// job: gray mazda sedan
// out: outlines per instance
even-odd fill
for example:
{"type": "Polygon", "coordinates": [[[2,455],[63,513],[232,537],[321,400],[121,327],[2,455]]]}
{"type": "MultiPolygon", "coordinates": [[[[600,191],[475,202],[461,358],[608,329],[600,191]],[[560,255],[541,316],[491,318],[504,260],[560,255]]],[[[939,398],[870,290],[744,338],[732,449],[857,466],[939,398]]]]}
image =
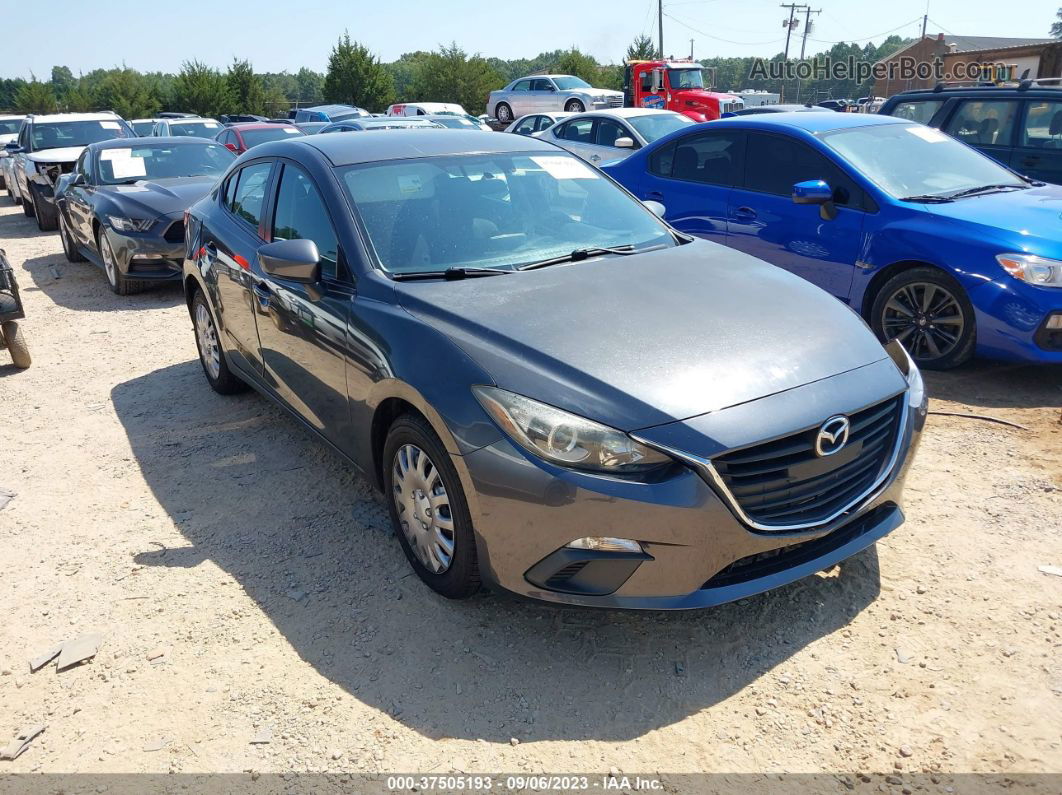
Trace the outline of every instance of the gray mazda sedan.
{"type": "Polygon", "coordinates": [[[925,420],[926,398],[919,372],[899,344],[884,349],[854,312],[808,282],[735,250],[683,236],[596,169],[543,141],[476,131],[398,130],[384,136],[321,135],[263,144],[244,154],[187,216],[184,284],[203,369],[212,388],[225,395],[250,385],[273,400],[355,465],[383,491],[400,545],[420,579],[445,597],[467,597],[485,583],[537,599],[592,606],[664,609],[702,607],[738,599],[823,570],[865,548],[902,523],[901,486],[925,420]]]}

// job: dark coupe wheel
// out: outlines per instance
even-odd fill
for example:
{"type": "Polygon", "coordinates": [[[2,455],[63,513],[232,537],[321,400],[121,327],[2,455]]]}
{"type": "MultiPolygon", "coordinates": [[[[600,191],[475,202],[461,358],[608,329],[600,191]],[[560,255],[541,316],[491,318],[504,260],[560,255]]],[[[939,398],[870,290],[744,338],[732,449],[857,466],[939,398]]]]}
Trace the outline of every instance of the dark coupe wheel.
{"type": "Polygon", "coordinates": [[[475,544],[470,515],[457,473],[438,436],[423,418],[413,415],[403,415],[397,419],[389,430],[383,453],[383,482],[391,519],[405,555],[420,578],[436,592],[450,599],[467,598],[480,588],[475,544]]]}
{"type": "Polygon", "coordinates": [[[947,275],[933,268],[914,268],[891,278],[876,295],[872,310],[872,328],[885,343],[894,339],[902,343],[920,367],[941,370],[953,368],[967,361],[973,354],[976,336],[974,311],[962,288],[947,275]]]}
{"type": "Polygon", "coordinates": [[[63,211],[59,208],[58,212],[60,236],[65,256],[69,262],[82,262],[87,260],[81,253],[71,236],[63,211]]]}
{"type": "Polygon", "coordinates": [[[495,111],[498,121],[507,123],[513,121],[513,114],[511,108],[505,103],[499,103],[496,107],[495,111]]]}
{"type": "Polygon", "coordinates": [[[201,365],[211,387],[220,394],[229,395],[244,391],[248,386],[231,372],[221,347],[216,324],[204,293],[197,289],[192,300],[191,311],[201,365]]]}
{"type": "Polygon", "coordinates": [[[119,295],[129,295],[142,291],[147,285],[147,281],[131,279],[121,272],[105,229],[101,226],[97,233],[97,249],[103,262],[106,277],[113,292],[119,295]]]}
{"type": "Polygon", "coordinates": [[[583,103],[575,98],[566,103],[565,107],[565,111],[571,113],[582,113],[585,109],[583,103]]]}

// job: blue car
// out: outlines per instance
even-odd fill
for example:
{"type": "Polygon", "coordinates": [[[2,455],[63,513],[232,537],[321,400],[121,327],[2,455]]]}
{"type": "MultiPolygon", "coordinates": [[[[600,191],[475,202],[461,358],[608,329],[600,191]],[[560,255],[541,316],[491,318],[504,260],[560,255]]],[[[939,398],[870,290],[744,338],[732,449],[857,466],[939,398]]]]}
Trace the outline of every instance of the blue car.
{"type": "Polygon", "coordinates": [[[720,120],[683,129],[635,152],[624,160],[604,165],[604,170],[640,199],[663,203],[668,221],[679,230],[746,252],[805,278],[839,298],[861,314],[882,341],[899,340],[922,368],[948,369],[975,355],[1030,362],[1062,363],[1062,189],[1023,177],[937,130],[897,118],[869,115],[785,113],[720,120]]]}

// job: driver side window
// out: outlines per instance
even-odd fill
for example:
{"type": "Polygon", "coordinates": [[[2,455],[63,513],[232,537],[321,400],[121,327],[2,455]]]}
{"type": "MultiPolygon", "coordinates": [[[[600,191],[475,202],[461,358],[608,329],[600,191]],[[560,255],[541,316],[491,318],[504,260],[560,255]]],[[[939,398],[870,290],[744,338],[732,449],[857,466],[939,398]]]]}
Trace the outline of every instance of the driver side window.
{"type": "Polygon", "coordinates": [[[338,240],[325,205],[313,180],[302,169],[285,163],[278,187],[271,226],[271,240],[289,240],[300,239],[311,240],[316,244],[320,257],[321,277],[336,279],[338,274],[338,240]]]}

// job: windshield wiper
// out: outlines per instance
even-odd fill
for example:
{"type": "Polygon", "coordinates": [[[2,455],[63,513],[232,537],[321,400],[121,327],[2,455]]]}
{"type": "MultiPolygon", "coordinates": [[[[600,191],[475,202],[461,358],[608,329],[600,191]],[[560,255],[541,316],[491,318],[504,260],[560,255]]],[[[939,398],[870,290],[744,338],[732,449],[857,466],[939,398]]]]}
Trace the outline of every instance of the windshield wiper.
{"type": "Polygon", "coordinates": [[[579,262],[594,256],[605,254],[629,255],[667,248],[666,244],[659,244],[636,250],[632,244],[618,247],[594,247],[574,250],[567,254],[529,263],[519,266],[517,270],[522,271],[536,269],[569,262],[579,262]]]}
{"type": "Polygon", "coordinates": [[[925,203],[946,203],[954,200],[949,196],[937,194],[921,194],[903,197],[899,200],[903,201],[925,203]]]}
{"type": "Polygon", "coordinates": [[[993,184],[974,187],[949,194],[949,198],[956,199],[976,195],[982,193],[1007,189],[1024,190],[1027,186],[1010,183],[1004,184],[993,184]]]}
{"type": "Polygon", "coordinates": [[[511,273],[513,271],[491,268],[463,267],[451,267],[444,270],[397,273],[390,274],[393,280],[399,281],[441,279],[450,281],[468,278],[498,275],[511,273]]]}

